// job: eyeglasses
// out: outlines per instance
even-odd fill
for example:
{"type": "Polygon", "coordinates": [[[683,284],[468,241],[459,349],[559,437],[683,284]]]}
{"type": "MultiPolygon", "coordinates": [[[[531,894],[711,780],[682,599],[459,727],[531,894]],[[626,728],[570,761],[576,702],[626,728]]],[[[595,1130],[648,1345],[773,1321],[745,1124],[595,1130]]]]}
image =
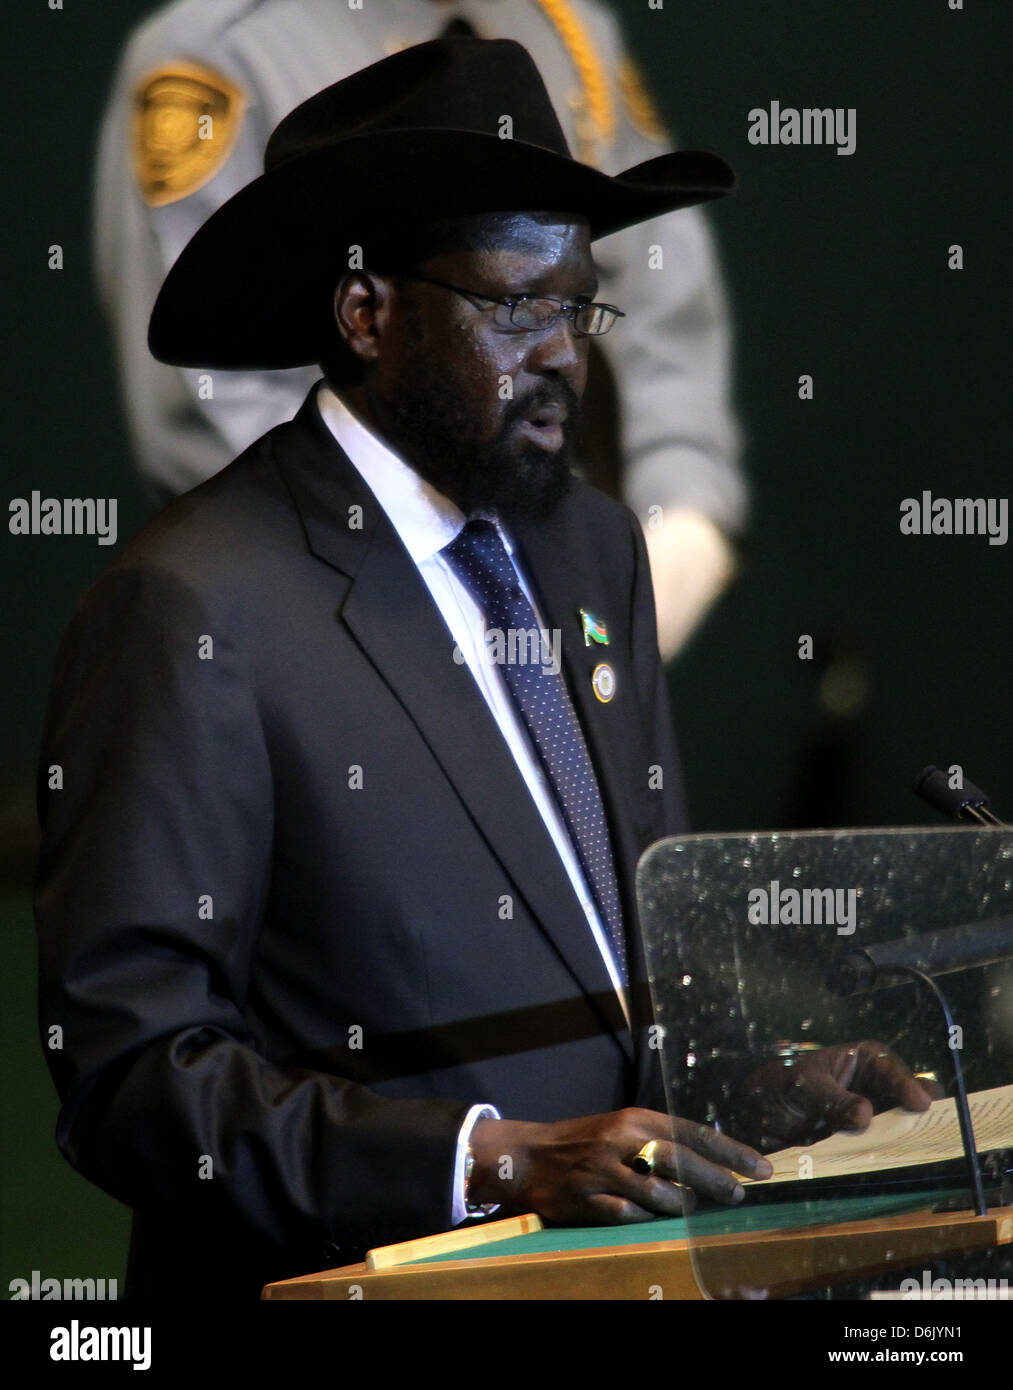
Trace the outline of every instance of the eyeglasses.
{"type": "Polygon", "coordinates": [[[474,291],[422,275],[403,273],[402,277],[445,288],[470,300],[477,299],[495,305],[493,320],[497,327],[505,330],[534,331],[551,328],[562,314],[569,318],[576,332],[582,336],[600,336],[608,332],[618,318],[625,317],[624,312],[612,305],[601,303],[570,303],[551,297],[497,297],[474,291]]]}

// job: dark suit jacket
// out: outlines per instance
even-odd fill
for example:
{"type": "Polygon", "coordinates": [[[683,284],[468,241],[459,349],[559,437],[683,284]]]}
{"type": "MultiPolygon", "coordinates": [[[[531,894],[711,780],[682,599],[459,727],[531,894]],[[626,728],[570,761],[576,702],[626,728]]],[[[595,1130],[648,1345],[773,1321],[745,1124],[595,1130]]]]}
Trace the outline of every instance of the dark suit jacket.
{"type": "MultiPolygon", "coordinates": [[[[378,504],[325,428],[311,396],[295,421],[271,431],[222,474],[166,508],[83,599],[59,655],[41,760],[43,847],[38,881],[43,1041],[63,1103],[57,1137],[72,1164],[136,1210],[133,1291],[189,1290],[198,1271],[248,1292],[266,1280],[355,1259],[362,1248],[447,1226],[456,1138],[470,1103],[488,1100],[509,1117],[546,1121],[661,1101],[656,1053],[645,1046],[640,943],[630,946],[636,1026],[627,1030],[584,916],[513,761],[422,580],[378,504]]],[[[628,924],[635,920],[633,868],[646,845],[683,825],[643,538],[630,512],[579,483],[552,521],[511,528],[549,627],[562,629],[564,670],[601,783],[628,924]],[[608,623],[609,646],[584,647],[579,607],[608,623]],[[603,658],[616,670],[616,696],[597,701],[589,675],[603,658]]]]}

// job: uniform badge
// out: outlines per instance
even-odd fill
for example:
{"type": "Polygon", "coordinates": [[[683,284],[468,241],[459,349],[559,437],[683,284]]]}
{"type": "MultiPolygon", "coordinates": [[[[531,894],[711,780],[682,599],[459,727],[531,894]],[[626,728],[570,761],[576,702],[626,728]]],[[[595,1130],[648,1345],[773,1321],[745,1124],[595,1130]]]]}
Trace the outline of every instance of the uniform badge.
{"type": "Polygon", "coordinates": [[[597,619],[588,611],[582,608],[579,611],[581,620],[585,646],[590,646],[592,642],[603,645],[609,645],[609,640],[607,626],[601,620],[597,619]]]}
{"type": "Polygon", "coordinates": [[[664,123],[657,111],[636,65],[627,57],[620,61],[617,78],[627,116],[634,128],[646,138],[656,143],[666,144],[671,143],[664,123]]]}
{"type": "Polygon", "coordinates": [[[136,181],[146,203],[153,207],[165,206],[190,195],[209,181],[225,163],[235,142],[246,101],[241,90],[222,74],[204,66],[176,61],[147,76],[135,90],[133,114],[133,164],[136,181]]]}
{"type": "Polygon", "coordinates": [[[595,695],[600,702],[607,703],[611,701],[615,693],[616,685],[615,673],[612,667],[606,663],[601,663],[594,670],[592,674],[592,685],[595,695]]]}

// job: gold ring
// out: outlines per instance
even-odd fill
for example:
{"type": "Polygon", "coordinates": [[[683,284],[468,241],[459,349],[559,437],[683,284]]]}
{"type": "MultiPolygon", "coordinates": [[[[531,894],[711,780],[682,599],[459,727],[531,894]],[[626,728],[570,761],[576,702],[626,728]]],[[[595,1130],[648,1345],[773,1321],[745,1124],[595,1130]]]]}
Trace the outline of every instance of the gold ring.
{"type": "Polygon", "coordinates": [[[644,1145],[633,1158],[630,1165],[635,1172],[642,1175],[650,1175],[654,1173],[655,1159],[655,1153],[658,1141],[652,1140],[644,1145]]]}

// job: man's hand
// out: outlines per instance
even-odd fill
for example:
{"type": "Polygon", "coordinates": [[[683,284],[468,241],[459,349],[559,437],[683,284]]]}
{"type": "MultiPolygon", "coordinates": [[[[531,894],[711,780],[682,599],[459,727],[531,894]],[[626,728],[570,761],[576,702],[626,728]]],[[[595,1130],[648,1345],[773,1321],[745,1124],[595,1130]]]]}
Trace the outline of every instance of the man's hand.
{"type": "Polygon", "coordinates": [[[520,1211],[534,1211],[547,1220],[569,1225],[620,1224],[683,1214],[694,1206],[693,1191],[723,1203],[737,1203],[744,1195],[735,1173],[761,1179],[770,1175],[771,1165],[754,1150],[706,1126],[640,1108],[554,1123],[534,1123],[499,1120],[481,1120],[472,1132],[471,1145],[475,1160],[468,1197],[474,1202],[497,1202],[520,1211]],[[650,1140],[658,1141],[653,1175],[640,1175],[629,1165],[636,1154],[650,1140]]]}
{"type": "Polygon", "coordinates": [[[751,1136],[765,1152],[815,1141],[836,1130],[865,1130],[876,1112],[896,1106],[920,1113],[926,1110],[935,1096],[886,1045],[871,1040],[852,1044],[837,1045],[803,1055],[790,1067],[777,1062],[762,1067],[750,1080],[736,1129],[751,1136]]]}

